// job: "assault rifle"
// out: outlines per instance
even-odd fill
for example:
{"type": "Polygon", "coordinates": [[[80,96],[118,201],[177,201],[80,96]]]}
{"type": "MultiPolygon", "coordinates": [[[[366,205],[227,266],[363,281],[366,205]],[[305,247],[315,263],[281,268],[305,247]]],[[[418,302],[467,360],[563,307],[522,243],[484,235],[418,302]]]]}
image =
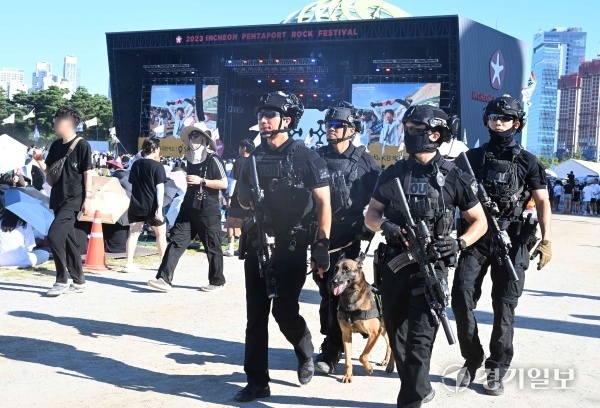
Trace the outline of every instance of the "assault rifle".
{"type": "Polygon", "coordinates": [[[239,258],[244,259],[246,251],[247,239],[252,247],[256,249],[257,254],[260,277],[266,279],[266,288],[269,299],[278,298],[276,270],[273,267],[273,254],[275,246],[275,240],[271,230],[268,232],[265,225],[271,222],[270,211],[265,207],[264,193],[259,184],[255,155],[250,155],[250,170],[249,177],[251,186],[253,205],[252,216],[245,220],[242,226],[242,236],[240,242],[239,258]]]}
{"type": "MultiPolygon", "coordinates": [[[[500,212],[496,203],[492,201],[482,185],[476,181],[478,188],[478,197],[486,213],[491,234],[491,253],[496,255],[497,261],[500,266],[505,265],[513,281],[518,281],[519,279],[509,254],[512,244],[507,232],[505,230],[501,230],[497,221],[497,217],[500,212]]],[[[459,167],[467,172],[476,180],[476,177],[467,156],[464,152],[457,158],[457,163],[459,167]]]]}
{"type": "MultiPolygon", "coordinates": [[[[432,243],[427,226],[423,220],[417,223],[413,220],[400,180],[396,178],[391,181],[381,186],[380,191],[383,196],[391,201],[396,209],[401,212],[407,224],[401,227],[407,231],[409,245],[406,252],[400,255],[408,254],[412,261],[411,263],[418,263],[420,272],[425,282],[424,293],[426,299],[436,326],[442,325],[449,344],[453,345],[456,341],[454,334],[446,314],[446,308],[449,303],[450,295],[447,284],[440,280],[437,276],[433,265],[430,260],[430,253],[428,250],[432,243]]],[[[415,289],[412,294],[418,294],[419,290],[415,289]]]]}

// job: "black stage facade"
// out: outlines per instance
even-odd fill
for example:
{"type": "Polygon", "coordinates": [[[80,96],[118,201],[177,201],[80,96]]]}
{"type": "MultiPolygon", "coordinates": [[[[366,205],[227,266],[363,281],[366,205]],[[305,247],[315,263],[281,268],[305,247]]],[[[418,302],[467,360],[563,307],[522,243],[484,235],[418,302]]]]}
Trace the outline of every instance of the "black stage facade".
{"type": "MultiPolygon", "coordinates": [[[[151,97],[155,87],[180,85],[195,86],[195,99],[201,101],[204,85],[216,85],[214,115],[227,158],[235,154],[238,140],[257,135],[247,129],[257,123],[252,110],[261,94],[276,90],[287,90],[300,95],[306,109],[324,109],[342,100],[351,101],[353,88],[358,84],[391,84],[432,83],[439,84],[439,104],[447,113],[461,115],[463,131],[470,146],[488,139],[481,121],[482,109],[490,98],[506,94],[518,97],[525,80],[525,47],[523,43],[496,30],[459,16],[440,16],[334,22],[137,32],[107,33],[111,94],[117,136],[130,152],[135,151],[139,137],[148,137],[155,118],[151,112],[151,97]]],[[[197,117],[206,116],[201,104],[197,105],[197,117]]],[[[320,126],[315,122],[303,126],[316,131],[320,126]]]]}

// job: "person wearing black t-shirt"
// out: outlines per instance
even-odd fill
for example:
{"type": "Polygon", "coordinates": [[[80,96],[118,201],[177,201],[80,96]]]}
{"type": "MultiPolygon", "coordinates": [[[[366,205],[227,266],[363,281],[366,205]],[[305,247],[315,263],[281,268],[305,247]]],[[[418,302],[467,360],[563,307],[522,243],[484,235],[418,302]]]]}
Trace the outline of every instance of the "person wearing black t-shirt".
{"type": "Polygon", "coordinates": [[[564,187],[564,212],[567,213],[567,214],[571,212],[571,205],[573,190],[574,185],[572,181],[569,179],[564,187]]]}
{"type": "Polygon", "coordinates": [[[248,384],[234,396],[237,402],[249,402],[257,398],[265,398],[271,396],[268,364],[269,346],[269,314],[273,316],[281,332],[293,347],[297,363],[297,378],[301,385],[306,385],[312,380],[314,369],[312,336],[305,320],[300,314],[299,297],[307,277],[307,250],[311,244],[311,268],[321,275],[329,269],[329,235],[331,227],[331,214],[329,176],[326,163],[315,151],[307,148],[301,140],[293,140],[288,131],[296,129],[304,110],[303,104],[293,93],[279,91],[264,95],[255,109],[261,138],[261,145],[254,150],[242,171],[238,183],[238,199],[241,206],[250,210],[254,205],[253,201],[258,188],[263,191],[264,196],[260,211],[254,211],[254,217],[271,243],[270,260],[259,254],[267,248],[258,249],[257,229],[245,230],[240,239],[246,243],[245,250],[240,254],[244,260],[247,317],[244,364],[248,384]],[[268,286],[263,268],[271,269],[275,282],[270,277],[268,286]],[[254,185],[252,173],[257,175],[259,186],[254,185]],[[256,174],[252,169],[253,158],[256,164],[256,174]]]}
{"type": "Polygon", "coordinates": [[[73,108],[66,106],[59,109],[55,115],[54,127],[59,139],[52,143],[45,161],[38,156],[35,158],[44,174],[48,172],[52,165],[66,156],[61,176],[52,188],[50,198],[50,207],[54,212],[55,218],[47,234],[55,263],[57,276],[55,285],[46,293],[53,297],[66,293],[82,293],[86,287],[79,247],[77,243],[74,227],[79,211],[87,215],[91,212],[90,200],[94,198],[91,190],[93,169],[91,149],[89,144],[83,139],[76,136],[76,127],[82,119],[80,114],[73,108]],[[67,272],[72,277],[73,283],[69,286],[67,272]],[[73,143],[75,147],[71,153],[69,150],[73,143]]]}
{"type": "Polygon", "coordinates": [[[365,225],[373,231],[382,230],[387,245],[380,249],[385,258],[381,273],[380,291],[384,322],[389,338],[401,384],[397,400],[397,407],[420,407],[434,398],[435,394],[429,378],[431,356],[440,322],[431,317],[431,307],[424,286],[429,285],[414,258],[408,256],[405,229],[407,222],[402,210],[383,193],[384,187],[391,182],[400,182],[412,219],[429,233],[430,243],[426,248],[436,277],[442,286],[443,298],[437,297],[444,309],[448,299],[447,287],[448,269],[452,266],[459,251],[473,244],[484,235],[487,228],[485,213],[477,198],[475,180],[452,163],[444,159],[438,150],[442,142],[451,142],[453,127],[452,121],[444,111],[434,106],[422,104],[409,107],[402,120],[406,150],[409,155],[406,160],[400,160],[380,174],[365,217],[365,225]],[[455,238],[450,235],[456,208],[469,223],[469,228],[455,238]],[[409,260],[396,270],[392,269],[390,260],[400,255],[409,260]]]}
{"type": "Polygon", "coordinates": [[[144,141],[141,152],[142,158],[134,163],[130,171],[129,178],[132,188],[130,204],[128,211],[128,217],[130,224],[130,231],[127,243],[127,260],[122,272],[133,272],[137,270],[133,262],[135,250],[143,226],[146,222],[152,227],[156,235],[156,241],[161,261],[165,253],[167,245],[166,234],[166,221],[163,212],[164,184],[167,180],[164,166],[156,160],[160,157],[159,138],[149,138],[144,141]]]}
{"type": "Polygon", "coordinates": [[[583,188],[580,184],[578,179],[574,179],[573,190],[573,195],[572,200],[571,213],[579,214],[580,213],[581,205],[581,193],[583,189],[583,188]]]}
{"type": "Polygon", "coordinates": [[[227,230],[228,242],[228,247],[224,252],[224,256],[234,256],[234,252],[235,228],[241,228],[243,220],[247,217],[251,215],[251,211],[241,208],[237,196],[236,182],[239,178],[241,170],[245,165],[248,158],[255,147],[253,142],[249,139],[243,139],[239,145],[239,153],[240,157],[234,162],[231,177],[233,180],[231,187],[231,195],[227,201],[227,213],[225,226],[227,230]]]}
{"type": "Polygon", "coordinates": [[[343,351],[342,334],[337,316],[339,299],[333,292],[332,282],[335,275],[336,264],[341,257],[348,259],[357,259],[361,251],[361,240],[371,241],[373,235],[364,225],[364,209],[368,205],[381,168],[366,151],[365,146],[354,146],[352,141],[360,128],[360,123],[356,108],[347,102],[340,102],[338,106],[330,107],[325,113],[325,124],[328,144],[317,151],[327,164],[330,177],[329,181],[331,192],[332,222],[330,244],[333,249],[330,255],[330,269],[322,276],[313,273],[313,279],[318,286],[321,297],[320,313],[321,333],[326,336],[321,347],[321,352],[316,359],[316,370],[328,374],[335,373],[337,364],[343,351]]]}
{"type": "Polygon", "coordinates": [[[454,277],[452,292],[452,307],[457,327],[457,336],[465,362],[457,377],[457,387],[467,387],[477,378],[476,371],[484,364],[487,375],[484,387],[486,394],[499,397],[504,391],[503,379],[508,372],[514,355],[514,334],[515,312],[524,289],[526,273],[531,261],[540,256],[537,269],[542,270],[552,258],[551,237],[551,222],[552,212],[548,193],[546,172],[536,156],[522,148],[516,140],[516,135],[522,131],[527,121],[521,102],[507,94],[489,102],[484,112],[483,122],[490,136],[489,142],[466,152],[476,178],[487,193],[497,209],[495,216],[500,229],[507,235],[511,243],[508,255],[512,261],[518,280],[513,280],[505,262],[499,262],[490,230],[471,247],[461,253],[454,277]],[[488,272],[492,282],[491,294],[493,313],[493,324],[487,357],[480,338],[475,311],[482,295],[482,285],[488,272]],[[542,241],[530,256],[528,244],[537,229],[528,227],[528,221],[523,212],[532,197],[535,203],[542,241]]]}
{"type": "Polygon", "coordinates": [[[180,134],[182,140],[187,149],[186,155],[187,163],[187,175],[186,179],[188,186],[179,214],[170,233],[171,240],[160,265],[156,279],[148,282],[149,286],[160,291],[169,291],[172,287],[172,281],[175,269],[180,258],[194,237],[198,235],[206,251],[209,264],[209,285],[199,288],[206,292],[215,292],[223,290],[225,283],[225,278],[223,272],[223,254],[221,246],[221,211],[219,201],[219,191],[227,188],[227,178],[223,162],[216,153],[216,144],[209,130],[200,122],[183,129],[180,134]]]}

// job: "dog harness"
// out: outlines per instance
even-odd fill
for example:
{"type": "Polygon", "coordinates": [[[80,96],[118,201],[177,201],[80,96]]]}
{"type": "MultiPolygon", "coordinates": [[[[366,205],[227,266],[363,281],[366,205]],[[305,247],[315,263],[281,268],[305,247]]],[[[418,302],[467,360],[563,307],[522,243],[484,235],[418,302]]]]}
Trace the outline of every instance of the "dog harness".
{"type": "Polygon", "coordinates": [[[370,289],[371,301],[372,306],[370,310],[357,310],[351,311],[343,310],[340,305],[338,308],[338,318],[341,318],[348,323],[351,324],[359,320],[366,320],[370,319],[375,318],[381,319],[382,313],[381,298],[379,292],[374,286],[368,285],[369,289],[370,289]]]}

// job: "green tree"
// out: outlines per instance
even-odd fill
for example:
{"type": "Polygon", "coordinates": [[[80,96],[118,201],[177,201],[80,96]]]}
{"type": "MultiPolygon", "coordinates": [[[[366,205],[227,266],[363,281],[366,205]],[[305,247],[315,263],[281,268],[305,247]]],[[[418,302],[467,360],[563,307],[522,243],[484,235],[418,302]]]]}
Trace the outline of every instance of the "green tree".
{"type": "Polygon", "coordinates": [[[538,161],[541,163],[544,168],[545,169],[549,169],[554,166],[560,164],[559,160],[555,157],[553,157],[549,159],[545,157],[541,156],[537,156],[538,161]]]}
{"type": "Polygon", "coordinates": [[[583,149],[579,146],[577,146],[577,148],[573,154],[571,158],[579,160],[585,160],[584,156],[583,155],[583,149]]]}
{"type": "MultiPolygon", "coordinates": [[[[106,96],[90,94],[85,87],[79,87],[72,96],[70,100],[66,99],[68,93],[66,89],[53,86],[46,90],[39,90],[29,93],[17,93],[12,100],[8,100],[6,93],[0,89],[0,120],[6,118],[15,112],[15,124],[0,126],[0,133],[7,133],[26,144],[31,143],[35,126],[37,124],[40,135],[39,145],[45,145],[56,138],[53,125],[55,112],[63,105],[71,105],[80,111],[84,121],[96,117],[98,121],[98,140],[105,140],[109,138],[109,128],[113,126],[111,101],[106,96]],[[22,117],[29,113],[32,109],[35,109],[35,119],[22,120],[22,117]]],[[[96,128],[85,129],[84,136],[90,140],[96,140],[96,128]]]]}

